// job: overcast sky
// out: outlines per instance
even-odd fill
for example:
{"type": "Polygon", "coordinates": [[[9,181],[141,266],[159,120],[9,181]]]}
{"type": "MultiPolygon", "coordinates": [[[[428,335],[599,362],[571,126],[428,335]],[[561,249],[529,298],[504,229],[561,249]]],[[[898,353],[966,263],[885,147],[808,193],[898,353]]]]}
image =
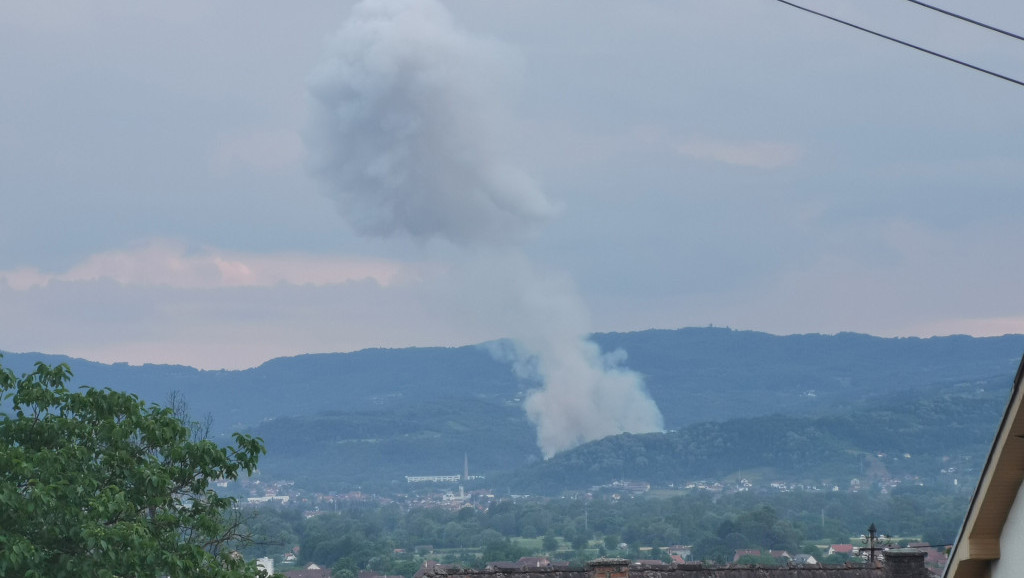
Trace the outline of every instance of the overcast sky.
{"type": "MultiPolygon", "coordinates": [[[[794,10],[774,1],[451,0],[443,2],[452,28],[491,58],[456,80],[479,106],[452,109],[482,118],[470,156],[515,168],[514,187],[528,191],[530,225],[515,231],[515,250],[531,270],[519,283],[536,278],[559,285],[588,331],[616,331],[713,325],[783,334],[852,331],[884,336],[1024,333],[1024,226],[1024,88],[794,10]]],[[[244,368],[281,355],[388,347],[471,344],[506,336],[524,319],[508,312],[500,280],[475,281],[489,250],[413,229],[385,234],[352,215],[352,201],[317,166],[333,153],[359,165],[347,132],[324,149],[316,98],[332,58],[347,49],[335,39],[355,2],[13,2],[0,3],[0,350],[62,353],[100,361],[179,363],[206,368],[244,368]]],[[[1024,44],[896,0],[804,0],[805,4],[1024,80],[1024,44]]],[[[1024,34],[1024,4],[1010,0],[944,1],[943,6],[1024,34]]],[[[506,238],[501,222],[472,221],[439,205],[436,217],[506,238]]],[[[440,148],[423,162],[446,169],[453,149],[440,148]]],[[[433,44],[409,50],[429,61],[433,44]]],[[[469,121],[452,117],[453,133],[469,121]]]]}

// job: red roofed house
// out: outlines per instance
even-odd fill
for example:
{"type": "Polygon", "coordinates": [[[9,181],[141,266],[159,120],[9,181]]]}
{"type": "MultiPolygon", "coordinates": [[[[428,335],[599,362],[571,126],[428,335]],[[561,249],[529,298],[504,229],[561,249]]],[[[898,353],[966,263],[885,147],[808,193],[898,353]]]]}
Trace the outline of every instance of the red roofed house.
{"type": "Polygon", "coordinates": [[[518,567],[523,568],[539,568],[552,566],[549,557],[521,557],[517,562],[518,567]]]}
{"type": "Polygon", "coordinates": [[[758,549],[739,549],[735,551],[734,556],[732,562],[738,562],[743,556],[751,556],[756,558],[760,558],[762,552],[758,549]]]}

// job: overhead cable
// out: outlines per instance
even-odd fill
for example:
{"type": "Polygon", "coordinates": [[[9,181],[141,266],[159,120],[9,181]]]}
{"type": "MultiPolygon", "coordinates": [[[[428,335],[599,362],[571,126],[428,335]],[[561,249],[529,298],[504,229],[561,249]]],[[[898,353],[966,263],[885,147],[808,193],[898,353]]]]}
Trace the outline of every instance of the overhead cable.
{"type": "Polygon", "coordinates": [[[958,19],[987,29],[1016,39],[1024,41],[1024,37],[1002,29],[974,20],[946,10],[917,0],[907,0],[907,1],[958,19]]]}
{"type": "Polygon", "coordinates": [[[775,0],[778,2],[850,27],[891,41],[960,65],[1024,87],[1024,82],[995,72],[948,56],[899,39],[869,29],[835,17],[813,10],[786,0],[775,0]]]}

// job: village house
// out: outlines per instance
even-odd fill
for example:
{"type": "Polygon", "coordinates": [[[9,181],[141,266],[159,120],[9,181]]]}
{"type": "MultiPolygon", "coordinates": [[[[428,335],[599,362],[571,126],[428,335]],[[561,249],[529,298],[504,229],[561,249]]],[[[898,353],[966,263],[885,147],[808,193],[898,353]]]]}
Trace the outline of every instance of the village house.
{"type": "Polygon", "coordinates": [[[331,570],[328,568],[324,568],[314,563],[309,563],[307,566],[300,570],[296,570],[285,572],[285,576],[288,578],[331,578],[331,570]]]}
{"type": "Polygon", "coordinates": [[[813,555],[807,554],[798,554],[792,557],[792,561],[794,564],[801,565],[817,565],[818,563],[817,559],[813,555]]]}

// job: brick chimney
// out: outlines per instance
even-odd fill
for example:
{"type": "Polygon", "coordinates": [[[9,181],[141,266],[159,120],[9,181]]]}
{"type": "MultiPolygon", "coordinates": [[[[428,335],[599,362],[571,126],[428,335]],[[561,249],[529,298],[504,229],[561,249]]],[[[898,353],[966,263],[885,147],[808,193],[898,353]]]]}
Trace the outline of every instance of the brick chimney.
{"type": "Polygon", "coordinates": [[[926,553],[922,551],[914,549],[907,548],[905,549],[893,549],[884,551],[884,565],[886,578],[928,578],[931,576],[925,566],[926,553]]]}
{"type": "Polygon", "coordinates": [[[629,573],[630,561],[626,559],[614,558],[600,558],[589,562],[586,565],[588,572],[588,578],[629,578],[629,573]]]}

